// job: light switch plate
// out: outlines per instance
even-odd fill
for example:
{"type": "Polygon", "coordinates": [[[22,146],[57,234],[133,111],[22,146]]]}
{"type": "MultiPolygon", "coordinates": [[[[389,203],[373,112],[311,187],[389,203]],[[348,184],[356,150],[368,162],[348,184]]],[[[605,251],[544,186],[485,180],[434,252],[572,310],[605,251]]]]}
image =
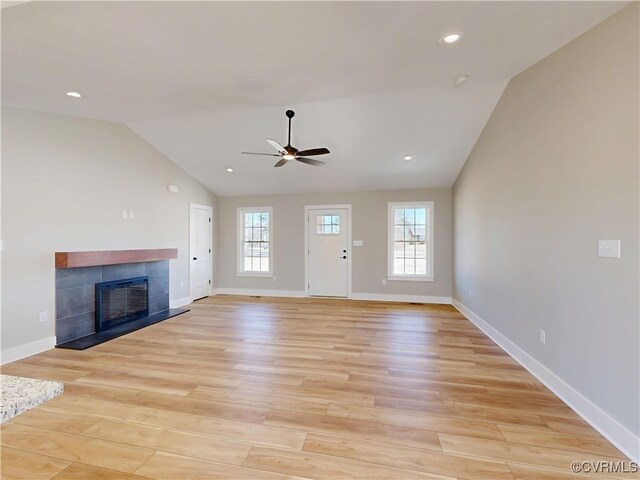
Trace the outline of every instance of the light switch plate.
{"type": "Polygon", "coordinates": [[[128,215],[129,220],[134,220],[135,216],[134,218],[134,211],[130,211],[129,210],[128,215]]]}
{"type": "Polygon", "coordinates": [[[128,219],[128,211],[124,210],[122,212],[122,219],[128,219]]]}
{"type": "Polygon", "coordinates": [[[598,256],[608,258],[621,258],[621,244],[620,240],[598,240],[598,256]]]}
{"type": "Polygon", "coordinates": [[[363,240],[354,240],[353,242],[353,246],[358,246],[356,247],[363,246],[363,240]]]}

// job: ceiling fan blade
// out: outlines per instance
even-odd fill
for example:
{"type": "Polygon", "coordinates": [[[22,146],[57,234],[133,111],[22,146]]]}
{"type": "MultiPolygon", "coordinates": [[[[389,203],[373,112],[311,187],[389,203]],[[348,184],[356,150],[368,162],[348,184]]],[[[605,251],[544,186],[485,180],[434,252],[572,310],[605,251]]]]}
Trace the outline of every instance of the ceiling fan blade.
{"type": "Polygon", "coordinates": [[[300,162],[315,166],[320,166],[325,164],[326,163],[315,159],[314,159],[302,157],[296,157],[296,160],[300,161],[300,162]]]}
{"type": "Polygon", "coordinates": [[[289,161],[283,158],[275,164],[274,167],[280,167],[284,165],[289,161]]]}
{"type": "Polygon", "coordinates": [[[251,152],[241,152],[242,154],[259,155],[272,156],[279,157],[282,155],[278,154],[261,153],[251,152]]]}
{"type": "Polygon", "coordinates": [[[304,156],[312,156],[328,154],[331,152],[326,148],[314,148],[316,149],[311,149],[303,150],[298,152],[297,155],[304,156]]]}
{"type": "Polygon", "coordinates": [[[276,141],[272,139],[267,138],[266,141],[274,148],[279,152],[283,154],[286,153],[286,149],[276,141]]]}

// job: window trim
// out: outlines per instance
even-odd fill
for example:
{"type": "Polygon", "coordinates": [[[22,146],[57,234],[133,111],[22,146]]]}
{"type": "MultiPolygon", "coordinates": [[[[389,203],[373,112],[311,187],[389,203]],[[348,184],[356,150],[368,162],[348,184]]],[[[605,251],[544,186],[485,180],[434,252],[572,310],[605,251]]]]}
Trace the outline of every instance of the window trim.
{"type": "Polygon", "coordinates": [[[435,261],[434,254],[434,201],[414,201],[410,202],[388,202],[388,223],[387,227],[388,231],[388,264],[387,279],[393,281],[411,281],[432,282],[435,280],[434,273],[434,265],[435,261]],[[394,241],[394,209],[398,207],[409,208],[426,208],[428,212],[428,224],[427,222],[429,236],[425,240],[429,241],[429,255],[430,261],[427,265],[427,272],[425,275],[409,274],[393,274],[394,258],[394,251],[393,247],[394,241]]]}
{"type": "Polygon", "coordinates": [[[237,245],[237,276],[252,277],[273,277],[273,247],[274,243],[273,228],[273,207],[237,207],[237,237],[236,241],[237,245]],[[261,272],[244,270],[244,213],[269,213],[269,271],[261,272]]]}

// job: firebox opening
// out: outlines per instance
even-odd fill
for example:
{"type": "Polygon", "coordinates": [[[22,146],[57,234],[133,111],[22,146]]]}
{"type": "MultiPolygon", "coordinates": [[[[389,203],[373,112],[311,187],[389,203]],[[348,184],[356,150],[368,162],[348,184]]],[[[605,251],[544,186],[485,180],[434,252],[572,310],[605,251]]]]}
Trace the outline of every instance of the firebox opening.
{"type": "Polygon", "coordinates": [[[95,299],[96,305],[96,332],[100,332],[118,325],[149,316],[148,276],[98,283],[95,285],[96,291],[95,299]]]}

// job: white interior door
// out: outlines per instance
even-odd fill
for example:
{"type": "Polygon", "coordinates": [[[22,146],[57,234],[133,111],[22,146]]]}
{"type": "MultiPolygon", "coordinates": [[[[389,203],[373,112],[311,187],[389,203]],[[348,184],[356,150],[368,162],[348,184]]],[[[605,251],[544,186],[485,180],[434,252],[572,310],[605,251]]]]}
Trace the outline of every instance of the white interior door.
{"type": "Polygon", "coordinates": [[[207,206],[191,204],[190,209],[190,294],[193,300],[208,296],[210,295],[212,284],[212,208],[207,206]]]}
{"type": "Polygon", "coordinates": [[[348,212],[347,208],[321,209],[309,208],[308,213],[308,260],[307,264],[308,294],[312,296],[325,296],[348,297],[349,259],[349,246],[348,212]]]}

